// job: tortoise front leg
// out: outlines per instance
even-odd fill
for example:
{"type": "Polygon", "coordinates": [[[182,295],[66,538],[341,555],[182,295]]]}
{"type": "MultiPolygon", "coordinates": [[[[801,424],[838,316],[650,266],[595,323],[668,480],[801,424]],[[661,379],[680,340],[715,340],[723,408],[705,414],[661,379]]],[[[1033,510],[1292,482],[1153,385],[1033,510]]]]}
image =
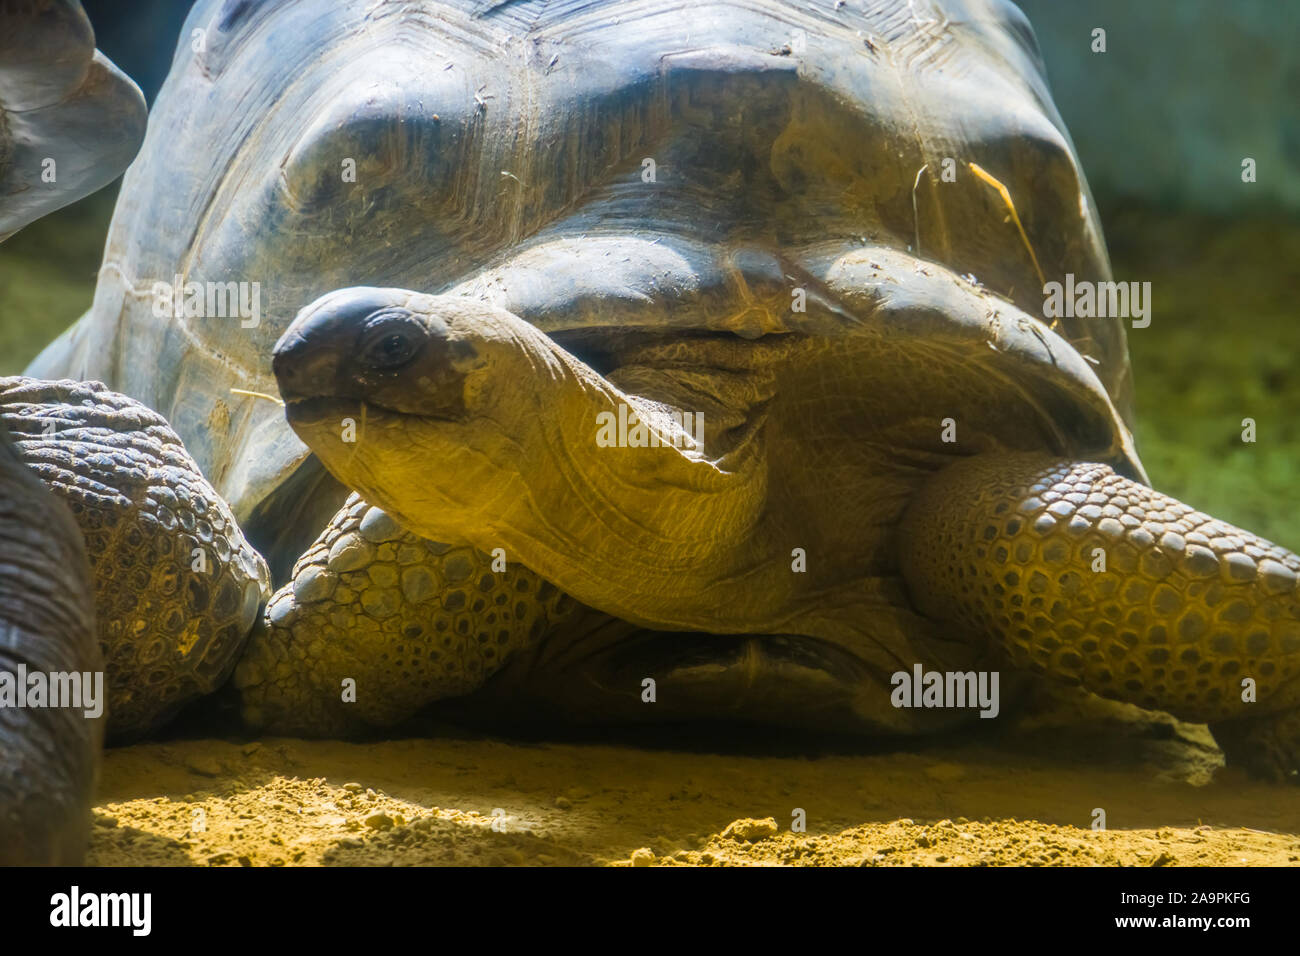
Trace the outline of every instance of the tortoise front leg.
{"type": "Polygon", "coordinates": [[[900,560],[914,602],[925,615],[982,634],[1003,648],[1014,663],[1100,694],[1209,725],[1229,761],[1267,778],[1296,777],[1300,765],[1300,556],[1116,474],[1107,465],[1064,461],[1040,454],[981,455],[952,464],[931,478],[912,500],[900,529],[900,560]]]}
{"type": "Polygon", "coordinates": [[[402,530],[386,513],[353,494],[294,568],[292,580],[274,595],[234,674],[246,723],[273,733],[315,737],[347,735],[400,722],[435,700],[461,696],[478,688],[516,652],[536,645],[551,628],[579,606],[574,600],[507,556],[487,554],[472,547],[440,544],[402,530]]]}
{"type": "Polygon", "coordinates": [[[230,509],[204,477],[161,415],[97,383],[0,378],[0,413],[10,429],[20,458],[67,506],[83,536],[91,570],[97,632],[106,667],[107,735],[112,742],[134,739],[160,728],[187,703],[224,685],[270,590],[270,576],[264,561],[243,536],[230,509]]]}

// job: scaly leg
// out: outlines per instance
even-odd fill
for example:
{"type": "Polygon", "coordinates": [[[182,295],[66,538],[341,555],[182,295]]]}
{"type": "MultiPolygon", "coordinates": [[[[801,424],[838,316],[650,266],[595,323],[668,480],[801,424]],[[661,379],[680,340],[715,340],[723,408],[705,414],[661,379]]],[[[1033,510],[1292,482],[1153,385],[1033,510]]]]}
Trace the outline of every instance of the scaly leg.
{"type": "Polygon", "coordinates": [[[924,614],[983,635],[1002,647],[1015,663],[1105,696],[1168,712],[1187,720],[1209,723],[1228,760],[1264,777],[1295,779],[1300,766],[1300,556],[1118,475],[1106,465],[1063,461],[1045,455],[1021,454],[1004,456],[977,455],[946,467],[913,498],[900,529],[901,563],[913,600],[924,614]]]}

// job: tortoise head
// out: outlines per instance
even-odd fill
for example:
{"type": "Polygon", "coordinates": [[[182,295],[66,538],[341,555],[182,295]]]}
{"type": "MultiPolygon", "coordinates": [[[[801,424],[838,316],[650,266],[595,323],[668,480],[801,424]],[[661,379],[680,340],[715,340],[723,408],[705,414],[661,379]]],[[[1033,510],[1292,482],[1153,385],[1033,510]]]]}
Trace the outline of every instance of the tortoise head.
{"type": "Polygon", "coordinates": [[[499,497],[521,468],[521,457],[543,438],[541,419],[521,406],[528,392],[518,385],[521,375],[561,375],[559,364],[540,344],[546,336],[500,310],[468,299],[424,295],[396,289],[356,288],[331,292],[303,311],[275,346],[273,364],[289,423],[339,479],[377,500],[396,501],[395,489],[401,489],[401,506],[393,511],[413,527],[437,523],[442,538],[464,540],[463,526],[480,526],[487,503],[499,497]],[[540,359],[548,365],[528,369],[529,359],[540,359]],[[536,424],[536,436],[518,425],[536,424]]]}

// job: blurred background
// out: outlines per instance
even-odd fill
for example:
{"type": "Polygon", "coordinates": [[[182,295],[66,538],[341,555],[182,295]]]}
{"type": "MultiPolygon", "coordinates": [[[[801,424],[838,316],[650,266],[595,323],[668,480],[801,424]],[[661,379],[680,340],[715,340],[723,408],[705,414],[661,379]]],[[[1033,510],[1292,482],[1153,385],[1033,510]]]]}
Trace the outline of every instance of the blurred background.
{"type": "MultiPolygon", "coordinates": [[[[1152,282],[1152,323],[1129,334],[1138,398],[1138,444],[1154,485],[1189,503],[1294,548],[1300,548],[1300,384],[1300,311],[1295,307],[1300,290],[1300,0],[1019,0],[1038,36],[1055,100],[1075,143],[1098,204],[1117,280],[1152,282]],[[1257,422],[1257,443],[1242,443],[1242,419],[1257,422]],[[1256,183],[1242,182],[1242,159],[1256,161],[1256,183]],[[1094,29],[1105,30],[1106,52],[1094,52],[1094,29]]],[[[40,221],[0,246],[0,374],[17,374],[44,345],[89,307],[116,191],[114,186],[40,221]]],[[[102,51],[138,82],[151,103],[165,77],[189,4],[184,0],[83,0],[102,51]]]]}

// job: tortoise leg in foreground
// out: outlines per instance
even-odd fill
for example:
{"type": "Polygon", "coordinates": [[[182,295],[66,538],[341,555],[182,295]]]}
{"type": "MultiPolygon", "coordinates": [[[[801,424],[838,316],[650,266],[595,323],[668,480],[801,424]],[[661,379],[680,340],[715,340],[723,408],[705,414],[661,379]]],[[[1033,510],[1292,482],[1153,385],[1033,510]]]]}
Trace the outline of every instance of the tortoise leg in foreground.
{"type": "Polygon", "coordinates": [[[0,379],[0,416],[12,434],[18,454],[35,475],[66,504],[81,531],[91,568],[99,641],[105,660],[109,740],[121,741],[156,730],[187,702],[213,691],[227,679],[270,590],[269,573],[260,555],[248,544],[227,505],[201,474],[176,434],[158,413],[95,382],[52,382],[18,377],[0,379]]]}
{"type": "Polygon", "coordinates": [[[900,559],[913,601],[930,617],[987,637],[1004,649],[1014,664],[1080,685],[1097,694],[1209,724],[1229,763],[1273,779],[1294,778],[1300,766],[1300,557],[1115,473],[1106,465],[1064,461],[1040,454],[997,456],[983,454],[950,465],[933,477],[912,500],[900,530],[900,559]]]}
{"type": "Polygon", "coordinates": [[[522,566],[469,547],[440,544],[402,530],[387,514],[353,494],[294,568],[292,581],[274,594],[234,673],[246,723],[278,734],[329,736],[398,723],[434,700],[460,696],[476,689],[517,651],[536,645],[555,623],[567,618],[578,605],[574,600],[522,566]]]}
{"type": "MultiPolygon", "coordinates": [[[[17,691],[18,675],[102,674],[103,665],[95,634],[89,572],[80,534],[66,507],[49,493],[16,455],[4,425],[0,421],[0,686],[9,685],[1,700],[17,691]]],[[[87,714],[85,706],[14,706],[12,699],[0,707],[0,865],[72,865],[81,863],[89,834],[91,801],[98,771],[104,720],[87,714]]]]}

